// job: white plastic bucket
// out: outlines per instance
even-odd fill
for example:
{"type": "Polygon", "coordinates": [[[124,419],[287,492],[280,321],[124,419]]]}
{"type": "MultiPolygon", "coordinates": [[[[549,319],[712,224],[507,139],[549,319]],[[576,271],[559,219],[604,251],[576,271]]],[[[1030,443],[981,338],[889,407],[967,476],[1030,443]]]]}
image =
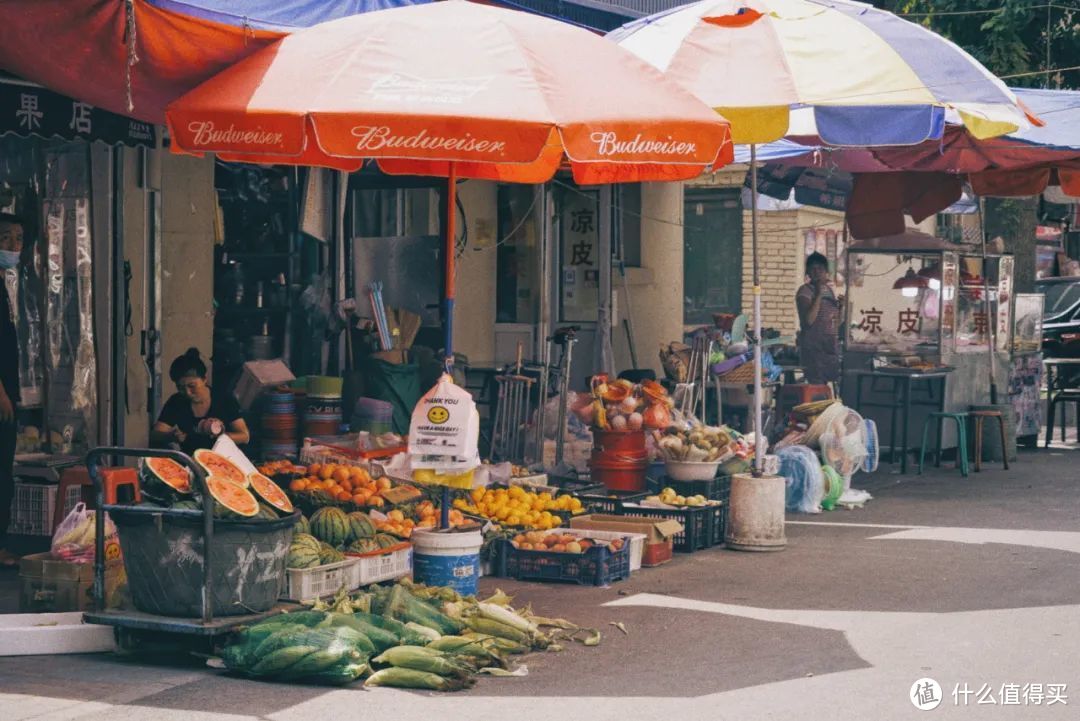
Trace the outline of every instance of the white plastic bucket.
{"type": "Polygon", "coordinates": [[[415,529],[410,539],[413,545],[413,577],[419,583],[434,586],[449,586],[462,595],[476,595],[477,583],[480,573],[480,551],[483,539],[480,530],[463,532],[450,530],[415,529]]]}

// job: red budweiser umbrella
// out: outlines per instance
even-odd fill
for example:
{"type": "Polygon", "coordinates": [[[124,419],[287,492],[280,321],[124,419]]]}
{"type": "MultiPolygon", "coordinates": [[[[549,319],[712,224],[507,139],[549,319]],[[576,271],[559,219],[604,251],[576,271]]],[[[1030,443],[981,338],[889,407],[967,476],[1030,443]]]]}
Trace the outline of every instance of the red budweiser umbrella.
{"type": "Polygon", "coordinates": [[[166,113],[175,152],[217,152],[224,160],[322,166],[354,171],[366,160],[375,160],[384,172],[448,177],[449,209],[446,226],[446,354],[450,358],[454,284],[454,190],[457,177],[536,183],[550,179],[565,162],[579,184],[687,179],[732,160],[729,125],[711,109],[633,54],[588,31],[535,15],[463,2],[440,2],[358,15],[318,25],[283,38],[219,74],[170,104],[166,113]]]}

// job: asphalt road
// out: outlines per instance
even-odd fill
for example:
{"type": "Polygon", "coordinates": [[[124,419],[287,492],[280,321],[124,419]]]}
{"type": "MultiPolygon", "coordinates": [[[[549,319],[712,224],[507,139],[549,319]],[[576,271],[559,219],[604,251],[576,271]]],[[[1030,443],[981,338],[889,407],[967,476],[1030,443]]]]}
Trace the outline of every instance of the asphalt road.
{"type": "Polygon", "coordinates": [[[876,496],[865,509],[789,517],[787,550],[761,555],[716,549],[689,555],[605,589],[483,579],[482,590],[502,588],[543,615],[562,617],[603,630],[602,645],[527,656],[527,678],[482,680],[473,690],[455,695],[356,689],[332,690],[238,679],[173,655],[148,663],[111,655],[0,658],[0,719],[195,719],[262,718],[286,721],[311,718],[460,719],[554,718],[565,719],[790,719],[871,720],[929,718],[1080,719],[1080,491],[1075,450],[1025,452],[1010,472],[988,470],[965,479],[951,469],[901,477],[884,470],[855,482],[876,496]],[[934,711],[918,711],[909,699],[912,683],[926,676],[940,683],[942,702],[934,711]],[[611,625],[623,622],[628,635],[611,625]]]}

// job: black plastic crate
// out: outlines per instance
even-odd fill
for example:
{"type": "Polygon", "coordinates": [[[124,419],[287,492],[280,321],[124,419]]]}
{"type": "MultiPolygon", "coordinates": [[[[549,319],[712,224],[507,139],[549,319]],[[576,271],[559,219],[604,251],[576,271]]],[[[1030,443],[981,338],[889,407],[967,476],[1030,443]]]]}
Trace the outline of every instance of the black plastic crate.
{"type": "Polygon", "coordinates": [[[708,548],[717,544],[716,534],[719,530],[721,543],[723,538],[723,515],[724,506],[710,506],[675,508],[657,508],[638,506],[621,506],[618,515],[644,517],[652,519],[675,520],[683,525],[684,531],[673,536],[673,551],[688,553],[708,548]]]}
{"type": "Polygon", "coordinates": [[[548,551],[522,550],[515,548],[509,540],[503,539],[498,542],[493,564],[495,576],[524,580],[568,582],[584,585],[603,586],[628,578],[630,574],[630,539],[626,538],[620,551],[614,551],[605,545],[594,545],[582,554],[548,551]]]}
{"type": "Polygon", "coordinates": [[[621,508],[628,503],[636,503],[645,499],[650,494],[646,492],[634,492],[607,490],[601,486],[597,490],[588,492],[577,492],[573,494],[581,501],[586,512],[596,514],[605,514],[616,515],[621,513],[621,508]]]}
{"type": "Polygon", "coordinates": [[[564,492],[573,494],[584,493],[597,493],[604,491],[604,486],[589,479],[583,479],[566,476],[557,476],[548,474],[548,484],[558,488],[564,492]]]}
{"type": "Polygon", "coordinates": [[[712,506],[706,507],[712,512],[709,519],[710,531],[709,535],[710,539],[709,547],[723,545],[726,529],[728,504],[726,500],[719,506],[712,506]]]}
{"type": "Polygon", "coordinates": [[[659,493],[664,487],[670,487],[679,495],[686,497],[690,496],[701,495],[710,500],[717,500],[726,501],[730,491],[731,476],[721,474],[712,479],[697,481],[678,481],[665,476],[649,479],[649,485],[654,493],[659,493]]]}

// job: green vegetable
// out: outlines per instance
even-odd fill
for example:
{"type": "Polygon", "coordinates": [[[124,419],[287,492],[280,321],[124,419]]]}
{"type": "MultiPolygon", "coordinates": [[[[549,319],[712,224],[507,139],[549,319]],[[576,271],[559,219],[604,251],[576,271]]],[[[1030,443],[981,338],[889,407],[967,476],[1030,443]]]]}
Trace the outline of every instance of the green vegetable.
{"type": "Polygon", "coordinates": [[[475,682],[473,678],[461,679],[454,679],[446,678],[434,673],[405,668],[395,667],[374,672],[366,681],[364,686],[387,686],[403,688],[424,689],[443,691],[455,691],[469,687],[475,682]]]}
{"type": "Polygon", "coordinates": [[[475,616],[468,619],[467,623],[470,629],[481,633],[500,638],[509,640],[522,645],[531,646],[531,638],[528,634],[516,628],[501,623],[485,617],[475,616]]]}
{"type": "Polygon", "coordinates": [[[406,668],[438,674],[445,677],[466,678],[471,674],[470,669],[452,661],[439,652],[417,647],[400,646],[389,649],[377,658],[373,659],[375,663],[386,664],[401,668],[406,668]]]}
{"type": "Polygon", "coordinates": [[[270,675],[288,669],[309,654],[319,651],[319,647],[307,645],[290,645],[283,648],[278,649],[263,657],[250,671],[254,675],[270,675]]]}

